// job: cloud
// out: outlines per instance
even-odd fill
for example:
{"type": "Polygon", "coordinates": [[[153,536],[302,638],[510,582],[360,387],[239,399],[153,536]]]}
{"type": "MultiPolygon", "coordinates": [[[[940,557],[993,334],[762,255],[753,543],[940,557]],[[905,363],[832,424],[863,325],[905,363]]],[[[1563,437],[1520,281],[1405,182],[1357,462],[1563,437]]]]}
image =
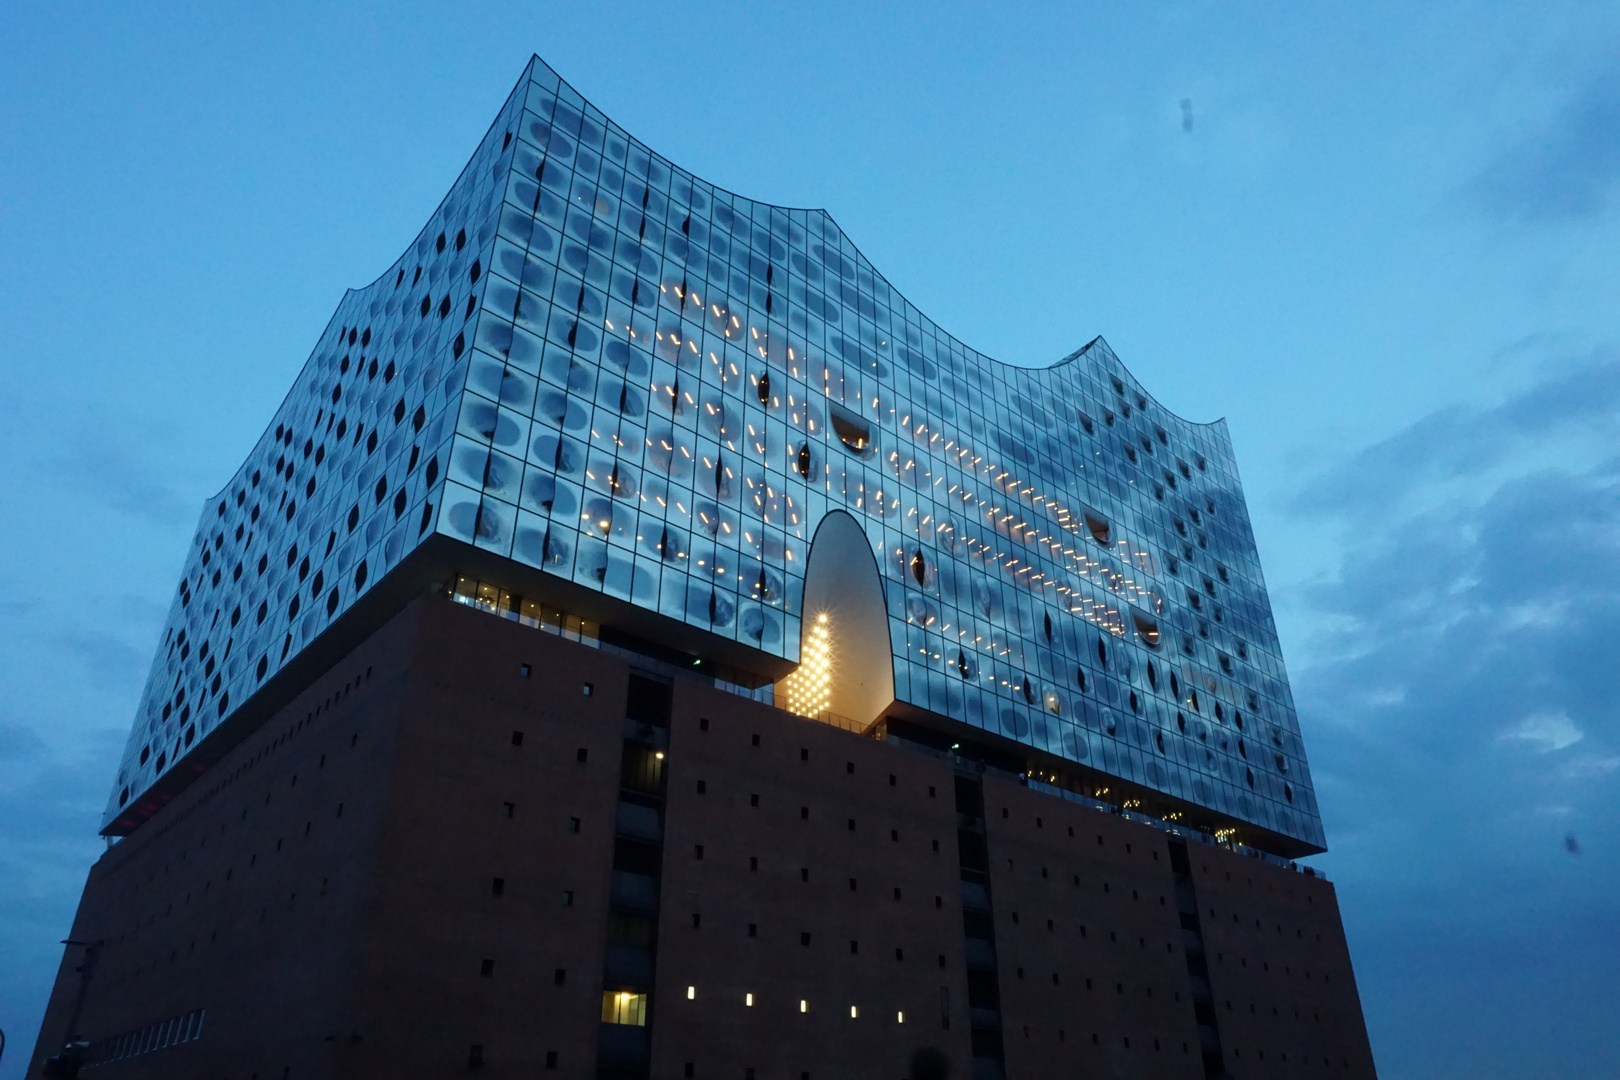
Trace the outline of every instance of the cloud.
{"type": "Polygon", "coordinates": [[[1522,460],[1535,459],[1533,452],[1573,433],[1614,436],[1620,433],[1620,350],[1600,345],[1584,354],[1550,364],[1532,385],[1491,407],[1456,405],[1438,411],[1345,459],[1305,485],[1290,502],[1290,509],[1299,515],[1388,517],[1408,496],[1419,492],[1431,500],[1442,485],[1484,476],[1522,460]]]}
{"type": "Polygon", "coordinates": [[[0,762],[11,762],[38,758],[47,749],[46,744],[33,729],[16,723],[0,722],[0,762]]]}
{"type": "Polygon", "coordinates": [[[70,935],[72,915],[87,872],[102,846],[96,835],[110,768],[121,742],[120,732],[96,731],[72,757],[50,746],[44,736],[52,733],[15,724],[0,725],[0,764],[17,766],[0,769],[0,880],[5,882],[4,918],[0,920],[0,954],[8,958],[0,985],[0,1009],[10,1041],[6,1069],[19,1068],[29,1052],[63,950],[58,941],[70,935]]]}
{"type": "Polygon", "coordinates": [[[1558,751],[1578,743],[1584,738],[1584,734],[1563,711],[1537,713],[1525,718],[1516,728],[1504,734],[1503,739],[1523,741],[1529,743],[1542,752],[1558,751]]]}
{"type": "Polygon", "coordinates": [[[1620,66],[1615,64],[1588,81],[1542,129],[1498,153],[1480,172],[1468,191],[1474,204],[1485,213],[1509,221],[1534,223],[1587,220],[1607,211],[1620,184],[1620,66]]]}
{"type": "Polygon", "coordinates": [[[1611,810],[1620,795],[1620,710],[1614,707],[1614,643],[1620,640],[1620,464],[1615,455],[1620,367],[1611,348],[1539,372],[1532,383],[1494,405],[1440,410],[1307,482],[1292,505],[1301,517],[1342,527],[1343,553],[1334,574],[1286,595],[1292,623],[1308,628],[1304,640],[1290,643],[1293,684],[1331,848],[1322,860],[1338,887],[1375,1048],[1419,1075],[1541,1076],[1546,1061],[1526,1062],[1513,1030],[1607,1031],[1608,986],[1620,954],[1601,928],[1620,922],[1620,827],[1611,810]],[[1587,857],[1571,859],[1565,838],[1573,834],[1587,857]]]}
{"type": "Polygon", "coordinates": [[[107,689],[124,689],[139,688],[146,676],[151,656],[117,636],[89,627],[75,627],[62,633],[58,639],[61,646],[82,663],[94,686],[107,689]]]}
{"type": "Polygon", "coordinates": [[[201,503],[183,495],[172,474],[153,450],[152,443],[166,441],[141,432],[118,432],[110,422],[102,427],[83,429],[61,454],[43,463],[45,470],[115,511],[172,530],[180,523],[190,524],[201,510],[201,503]]]}

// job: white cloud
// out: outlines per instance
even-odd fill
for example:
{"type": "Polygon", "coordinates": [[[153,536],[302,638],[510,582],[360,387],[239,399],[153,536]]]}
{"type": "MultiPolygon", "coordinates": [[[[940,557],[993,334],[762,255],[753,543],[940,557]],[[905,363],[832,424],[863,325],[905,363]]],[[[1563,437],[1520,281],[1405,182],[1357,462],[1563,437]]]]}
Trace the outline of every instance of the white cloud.
{"type": "Polygon", "coordinates": [[[1594,777],[1601,777],[1620,769],[1620,756],[1610,756],[1606,757],[1588,757],[1572,762],[1569,767],[1570,775],[1577,778],[1594,777]]]}
{"type": "Polygon", "coordinates": [[[1542,752],[1551,752],[1564,749],[1582,740],[1585,735],[1563,711],[1536,713],[1526,717],[1516,729],[1507,733],[1503,738],[1531,743],[1542,752]]]}

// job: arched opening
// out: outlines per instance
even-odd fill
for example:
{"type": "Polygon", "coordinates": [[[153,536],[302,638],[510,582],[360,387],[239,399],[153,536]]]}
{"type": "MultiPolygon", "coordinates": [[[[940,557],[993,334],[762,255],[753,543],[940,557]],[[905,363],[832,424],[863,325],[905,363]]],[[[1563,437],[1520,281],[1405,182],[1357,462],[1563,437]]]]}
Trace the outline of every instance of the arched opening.
{"type": "Polygon", "coordinates": [[[813,539],[807,563],[803,597],[799,669],[778,684],[777,702],[791,711],[837,722],[850,721],[863,728],[881,717],[894,700],[893,660],[882,580],[867,537],[857,520],[842,510],[824,516],[813,539]]]}

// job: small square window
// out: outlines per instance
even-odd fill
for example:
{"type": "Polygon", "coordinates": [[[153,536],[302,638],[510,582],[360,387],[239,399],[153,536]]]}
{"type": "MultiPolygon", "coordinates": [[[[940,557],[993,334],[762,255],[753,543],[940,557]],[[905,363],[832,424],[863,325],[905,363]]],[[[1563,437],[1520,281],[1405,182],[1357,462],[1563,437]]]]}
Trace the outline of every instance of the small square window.
{"type": "Polygon", "coordinates": [[[751,742],[752,746],[756,747],[760,746],[760,737],[758,733],[754,733],[751,737],[751,742]]]}
{"type": "Polygon", "coordinates": [[[581,819],[578,817],[571,817],[569,820],[569,832],[578,834],[581,830],[581,819]]]}
{"type": "Polygon", "coordinates": [[[760,805],[759,800],[759,795],[755,793],[750,795],[750,803],[751,807],[757,807],[760,805]]]}
{"type": "Polygon", "coordinates": [[[520,730],[513,730],[511,737],[511,744],[514,746],[523,746],[524,733],[520,730]]]}
{"type": "Polygon", "coordinates": [[[811,940],[811,934],[808,932],[801,932],[800,938],[802,947],[809,947],[811,940]]]}
{"type": "Polygon", "coordinates": [[[549,1069],[553,1069],[557,1068],[558,1058],[558,1053],[554,1050],[547,1050],[545,1057],[545,1068],[549,1069]]]}
{"type": "Polygon", "coordinates": [[[748,935],[751,939],[757,937],[757,924],[750,923],[748,926],[748,935]]]}
{"type": "Polygon", "coordinates": [[[562,893],[562,902],[564,907],[572,907],[574,902],[574,894],[573,890],[564,890],[562,893]]]}
{"type": "Polygon", "coordinates": [[[701,779],[696,781],[696,790],[698,794],[706,794],[706,781],[701,779]]]}
{"type": "Polygon", "coordinates": [[[582,747],[577,749],[576,754],[576,761],[580,763],[585,763],[588,759],[588,749],[582,747]]]}
{"type": "Polygon", "coordinates": [[[509,819],[515,817],[515,803],[508,801],[503,803],[504,816],[509,819]]]}
{"type": "Polygon", "coordinates": [[[846,762],[846,770],[847,774],[854,774],[855,768],[854,764],[851,760],[851,762],[846,762]]]}
{"type": "Polygon", "coordinates": [[[809,820],[809,806],[801,806],[801,820],[809,820]]]}
{"type": "Polygon", "coordinates": [[[504,878],[495,876],[492,880],[492,895],[499,896],[504,894],[505,882],[504,878]]]}
{"type": "Polygon", "coordinates": [[[806,748],[801,748],[800,755],[801,761],[809,761],[809,750],[806,748]]]}
{"type": "Polygon", "coordinates": [[[709,731],[709,720],[706,716],[700,719],[699,726],[701,731],[709,731]]]}
{"type": "Polygon", "coordinates": [[[694,845],[694,858],[697,860],[702,860],[704,856],[704,848],[702,844],[694,845]]]}
{"type": "Polygon", "coordinates": [[[494,965],[494,960],[490,958],[486,958],[481,961],[480,974],[483,977],[492,977],[494,965]]]}
{"type": "Polygon", "coordinates": [[[529,678],[532,674],[532,666],[529,664],[522,664],[520,667],[520,673],[522,678],[529,678]]]}
{"type": "Polygon", "coordinates": [[[582,692],[583,696],[592,696],[594,691],[594,685],[591,683],[584,683],[582,687],[582,692]]]}
{"type": "Polygon", "coordinates": [[[567,969],[559,968],[554,970],[554,985],[561,986],[566,984],[567,969]]]}

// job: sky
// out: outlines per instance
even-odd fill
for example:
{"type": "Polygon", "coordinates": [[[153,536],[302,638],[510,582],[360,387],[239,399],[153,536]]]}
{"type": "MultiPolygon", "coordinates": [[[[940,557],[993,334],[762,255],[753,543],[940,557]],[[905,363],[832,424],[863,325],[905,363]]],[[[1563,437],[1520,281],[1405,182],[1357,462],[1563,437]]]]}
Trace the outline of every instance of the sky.
{"type": "Polygon", "coordinates": [[[101,850],[98,822],[198,511],[252,447],[347,288],[370,282],[417,235],[536,51],[625,129],[700,177],[766,202],[827,208],[895,287],[964,342],[1012,364],[1047,365],[1100,333],[1163,405],[1190,419],[1230,422],[1331,848],[1313,861],[1337,887],[1378,1069],[1386,1080],[1620,1075],[1620,826],[1620,722],[1614,702],[1620,603],[1620,7],[1577,3],[1101,4],[456,4],[50,5],[14,0],[0,25],[0,609],[0,1026],[10,1038],[0,1080],[22,1075],[87,868],[101,850]]]}

